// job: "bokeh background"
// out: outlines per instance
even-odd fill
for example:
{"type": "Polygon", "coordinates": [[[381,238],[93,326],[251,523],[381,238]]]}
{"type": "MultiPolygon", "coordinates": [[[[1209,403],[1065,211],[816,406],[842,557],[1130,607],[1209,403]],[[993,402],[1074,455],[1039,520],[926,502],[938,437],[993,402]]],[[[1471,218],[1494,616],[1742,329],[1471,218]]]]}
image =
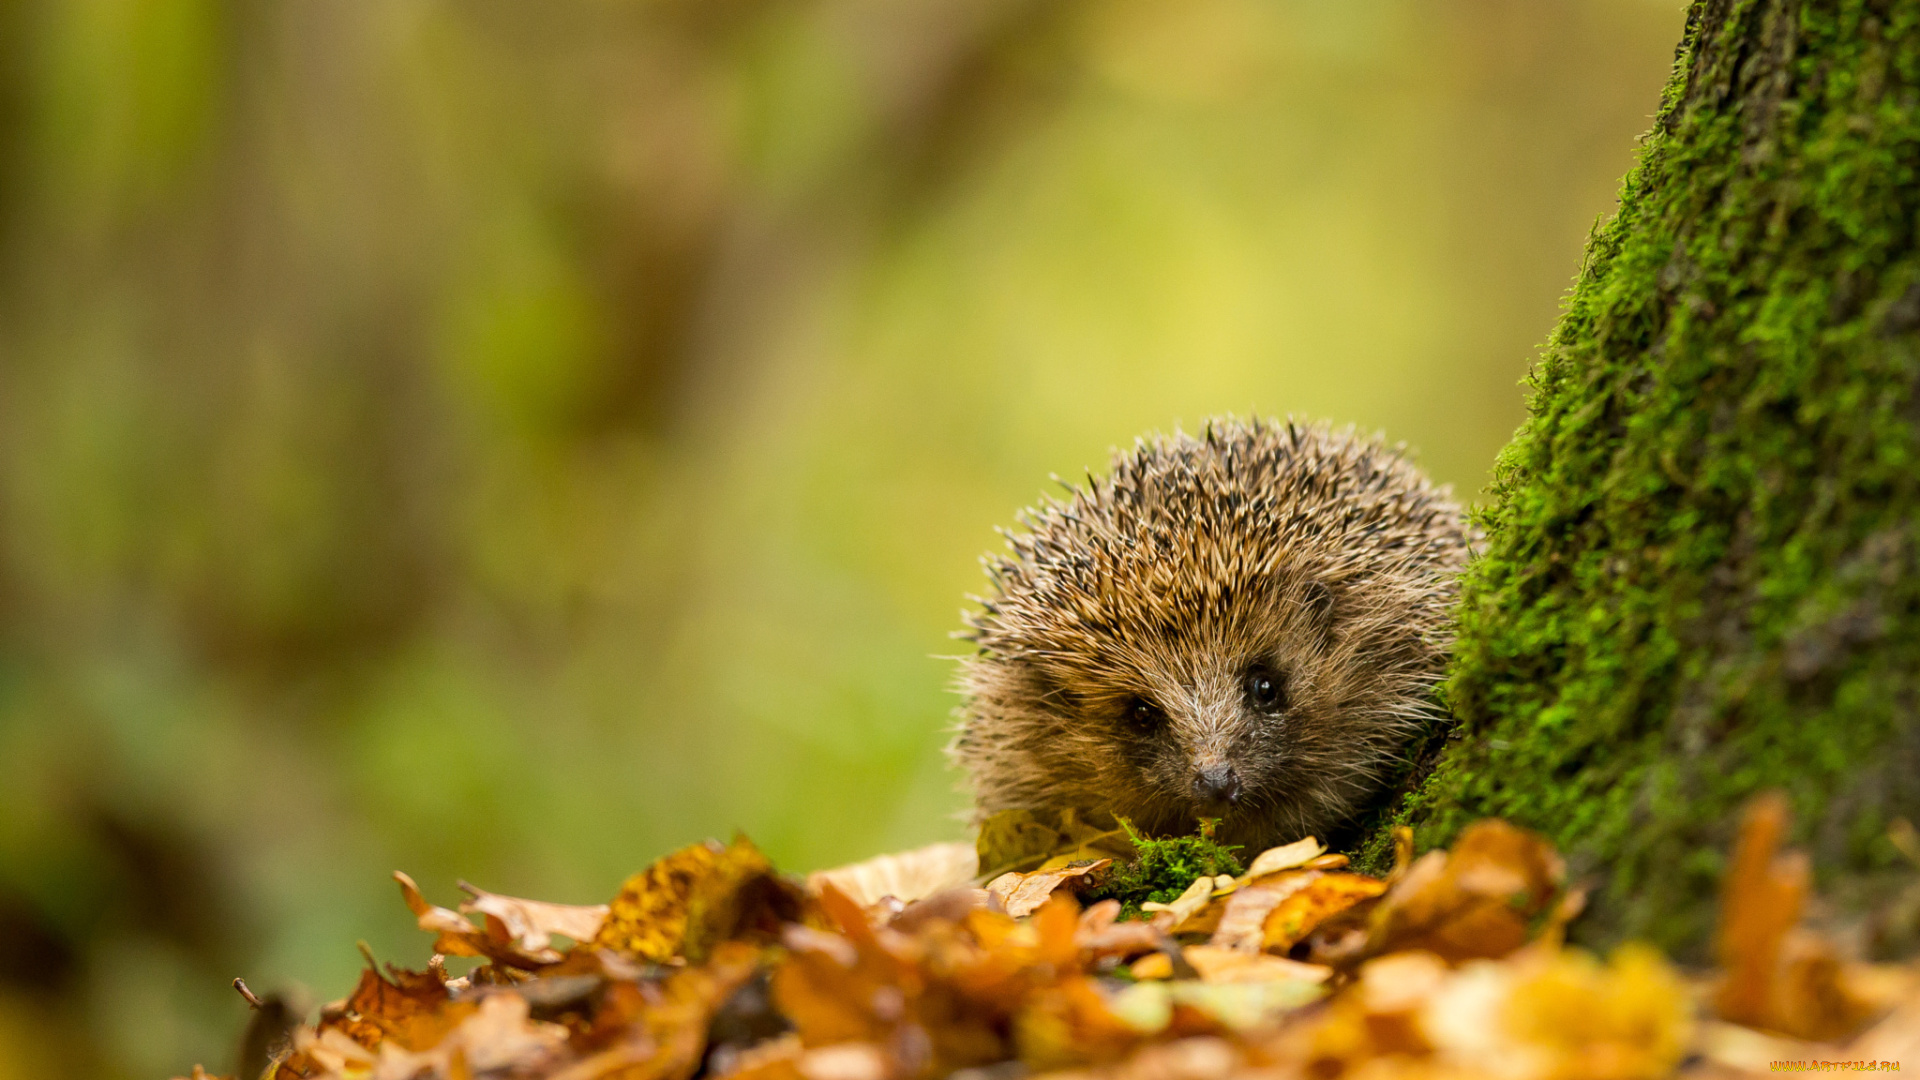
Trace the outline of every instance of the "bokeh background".
{"type": "Polygon", "coordinates": [[[168,1077],[200,1061],[225,1070],[245,1011],[227,980],[340,996],[361,964],[353,943],[416,967],[427,954],[387,874],[404,867],[445,903],[458,876],[505,893],[595,903],[661,851],[739,827],[794,871],[960,834],[960,798],[941,761],[956,616],[996,523],[1138,434],[1226,411],[1323,415],[1409,440],[1437,476],[1471,496],[1523,412],[1522,376],[1651,116],[1684,19],[1680,0],[316,0],[0,0],[0,1077],[168,1077]]]}

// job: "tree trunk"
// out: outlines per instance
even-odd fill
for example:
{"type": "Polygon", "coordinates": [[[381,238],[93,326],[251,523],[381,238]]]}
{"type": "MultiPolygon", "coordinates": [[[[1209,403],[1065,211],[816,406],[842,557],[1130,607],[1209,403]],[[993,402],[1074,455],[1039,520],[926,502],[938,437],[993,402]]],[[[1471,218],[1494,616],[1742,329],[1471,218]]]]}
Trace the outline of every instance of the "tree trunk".
{"type": "Polygon", "coordinates": [[[1862,902],[1883,894],[1904,863],[1888,828],[1899,817],[1920,823],[1920,517],[1920,335],[1920,256],[1920,0],[1695,0],[1661,111],[1622,192],[1619,214],[1596,232],[1562,319],[1532,377],[1531,417],[1499,459],[1484,522],[1486,543],[1466,582],[1448,701],[1459,723],[1435,767],[1398,809],[1423,847],[1445,843],[1467,820],[1493,814],[1547,832],[1598,885],[1587,938],[1645,937],[1687,955],[1705,943],[1735,810],[1760,789],[1787,790],[1824,890],[1862,902]]]}

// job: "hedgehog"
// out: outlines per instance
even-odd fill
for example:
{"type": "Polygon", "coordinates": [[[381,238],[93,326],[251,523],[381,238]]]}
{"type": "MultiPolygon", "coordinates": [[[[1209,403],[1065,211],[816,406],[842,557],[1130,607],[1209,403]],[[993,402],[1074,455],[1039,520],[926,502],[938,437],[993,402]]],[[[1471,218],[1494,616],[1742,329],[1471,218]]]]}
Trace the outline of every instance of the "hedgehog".
{"type": "Polygon", "coordinates": [[[1191,832],[1205,821],[1216,839],[1254,851],[1309,835],[1327,836],[1376,798],[1406,761],[1412,740],[1445,722],[1434,695],[1451,642],[1451,609],[1473,536],[1461,507],[1407,459],[1405,448],[1328,425],[1229,417],[1208,421],[1200,435],[1147,436],[1114,457],[1111,471],[1017,516],[1023,531],[1002,533],[1009,552],[983,558],[991,586],[958,635],[976,648],[961,660],[959,722],[947,753],[971,781],[976,822],[1009,808],[1104,811],[1153,836],[1191,832]]]}

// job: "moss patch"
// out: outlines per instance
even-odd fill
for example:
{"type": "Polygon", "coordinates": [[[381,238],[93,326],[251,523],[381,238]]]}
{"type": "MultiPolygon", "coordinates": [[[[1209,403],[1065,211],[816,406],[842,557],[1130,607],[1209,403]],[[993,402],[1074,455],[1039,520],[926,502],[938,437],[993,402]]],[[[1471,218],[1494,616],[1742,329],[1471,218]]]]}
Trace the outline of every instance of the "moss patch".
{"type": "Polygon", "coordinates": [[[1142,902],[1172,903],[1200,877],[1224,874],[1237,876],[1245,871],[1235,854],[1239,847],[1222,845],[1212,839],[1213,822],[1204,822],[1199,835],[1165,838],[1142,837],[1123,818],[1121,823],[1137,849],[1137,860],[1117,864],[1104,884],[1084,897],[1089,904],[1113,898],[1122,901],[1122,919],[1140,918],[1142,902]]]}
{"type": "MultiPolygon", "coordinates": [[[[1563,315],[1531,377],[1531,417],[1499,459],[1482,523],[1489,539],[1465,580],[1455,663],[1446,689],[1460,736],[1389,822],[1412,824],[1422,848],[1445,843],[1472,818],[1495,814],[1542,831],[1604,883],[1585,933],[1596,940],[1640,935],[1684,953],[1704,944],[1735,809],[1758,789],[1785,788],[1795,802],[1799,835],[1824,879],[1873,880],[1898,864],[1885,827],[1898,815],[1920,821],[1920,442],[1920,258],[1920,0],[1696,0],[1659,115],[1623,188],[1619,213],[1595,232],[1563,315]]],[[[1362,854],[1382,849],[1383,827],[1362,854]]]]}

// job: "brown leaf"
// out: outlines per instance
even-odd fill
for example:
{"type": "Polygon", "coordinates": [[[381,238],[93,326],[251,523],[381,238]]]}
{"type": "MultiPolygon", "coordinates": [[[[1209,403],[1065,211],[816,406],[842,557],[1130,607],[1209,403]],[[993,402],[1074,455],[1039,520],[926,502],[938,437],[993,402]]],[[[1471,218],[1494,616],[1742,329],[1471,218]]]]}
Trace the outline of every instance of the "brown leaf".
{"type": "Polygon", "coordinates": [[[410,875],[395,870],[392,875],[402,890],[404,902],[416,916],[419,928],[437,934],[433,948],[436,953],[460,956],[483,956],[489,943],[484,928],[477,926],[457,911],[429,904],[410,875]]]}
{"type": "Polygon", "coordinates": [[[1365,875],[1331,872],[1307,871],[1315,876],[1301,888],[1286,895],[1268,914],[1261,925],[1261,948],[1268,952],[1285,953],[1326,921],[1342,914],[1352,907],[1380,896],[1388,890],[1385,882],[1365,875]]]}
{"type": "Polygon", "coordinates": [[[528,1001],[509,991],[486,995],[466,1019],[431,1051],[403,1059],[388,1046],[382,1047],[382,1070],[397,1076],[410,1076],[414,1073],[387,1064],[397,1058],[416,1069],[433,1066],[443,1075],[452,1074],[456,1059],[473,1074],[503,1073],[510,1070],[523,1074],[534,1073],[558,1058],[567,1040],[567,1030],[562,1026],[531,1019],[528,1001]]]}
{"type": "Polygon", "coordinates": [[[1117,922],[1122,906],[1118,900],[1108,899],[1095,904],[1082,913],[1075,940],[1084,960],[1089,962],[1106,957],[1125,958],[1156,950],[1160,945],[1161,935],[1147,924],[1139,921],[1117,922]]]}
{"type": "MultiPolygon", "coordinates": [[[[344,1004],[346,1016],[377,1029],[385,1040],[408,1050],[424,1050],[435,1045],[472,1010],[472,1004],[452,1002],[444,984],[431,972],[417,972],[390,967],[391,980],[370,967],[363,972],[360,982],[344,1004]]],[[[372,1049],[373,1043],[362,1043],[372,1049]]]]}
{"type": "Polygon", "coordinates": [[[1486,1021],[1487,1015],[1460,1005],[1472,995],[1462,986],[1474,977],[1468,969],[1455,974],[1442,995],[1427,1006],[1425,1028],[1442,1046],[1486,1053],[1490,1039],[1511,1039],[1509,1046],[1499,1048],[1504,1059],[1530,1058],[1538,1063],[1536,1075],[1559,1077],[1655,1078],[1668,1076],[1684,1055],[1692,1021],[1687,989],[1675,971],[1650,947],[1629,944],[1617,950],[1605,966],[1581,950],[1530,950],[1505,964],[1505,994],[1492,1031],[1461,1031],[1459,1021],[1486,1021]]]}
{"type": "Polygon", "coordinates": [[[1305,964],[1272,955],[1252,954],[1232,949],[1208,945],[1193,945],[1183,949],[1182,954],[1206,982],[1214,983],[1251,982],[1283,980],[1295,980],[1316,983],[1323,982],[1332,975],[1332,969],[1316,965],[1305,964]]]}
{"type": "Polygon", "coordinates": [[[1154,952],[1135,961],[1130,967],[1130,974],[1137,980],[1166,980],[1174,977],[1174,969],[1171,956],[1163,952],[1154,952]]]}
{"type": "Polygon", "coordinates": [[[809,891],[818,893],[821,881],[829,881],[861,905],[870,907],[889,895],[905,904],[969,884],[977,872],[978,858],[974,846],[960,843],[939,843],[912,850],[881,856],[837,868],[815,872],[807,877],[809,891]]]}
{"type": "Polygon", "coordinates": [[[1720,921],[1715,948],[1723,976],[1715,997],[1715,1009],[1723,1019],[1766,1028],[1775,1020],[1774,995],[1781,943],[1788,932],[1798,922],[1808,882],[1808,868],[1804,857],[1777,857],[1777,851],[1787,824],[1789,809],[1784,795],[1774,792],[1756,798],[1748,807],[1723,886],[1720,921]]]}
{"type": "Polygon", "coordinates": [[[1319,877],[1319,872],[1296,870],[1264,876],[1263,880],[1243,886],[1226,898],[1219,924],[1210,941],[1212,945],[1253,953],[1263,950],[1264,926],[1269,912],[1289,896],[1310,884],[1319,877]]]}
{"type": "Polygon", "coordinates": [[[458,886],[473,898],[459,908],[464,913],[479,913],[491,920],[498,920],[506,936],[512,939],[520,950],[530,955],[543,955],[549,953],[553,935],[565,936],[575,942],[592,942],[610,911],[609,905],[565,905],[510,897],[486,892],[462,881],[458,886]]]}
{"type": "Polygon", "coordinates": [[[724,1076],[729,1080],[804,1080],[797,1064],[805,1050],[796,1035],[788,1033],[740,1051],[725,1062],[715,1062],[712,1075],[724,1076]]]}
{"type": "Polygon", "coordinates": [[[1414,861],[1375,907],[1368,948],[1374,954],[1422,948],[1455,963],[1470,958],[1504,956],[1525,943],[1528,924],[1550,901],[1565,872],[1560,858],[1543,838],[1493,818],[1474,823],[1464,831],[1451,852],[1432,851],[1414,861]]]}
{"type": "Polygon", "coordinates": [[[1723,973],[1713,999],[1717,1014],[1726,1020],[1809,1039],[1832,1040],[1851,1034],[1872,1014],[1875,1004],[1854,985],[1831,942],[1797,928],[1811,878],[1807,860],[1801,852],[1778,852],[1791,815],[1785,796],[1775,791],[1757,798],[1749,805],[1723,887],[1721,919],[1715,947],[1723,973]]]}
{"type": "Polygon", "coordinates": [[[1022,918],[1036,910],[1063,885],[1071,892],[1096,886],[1113,864],[1111,859],[1102,859],[1087,864],[1021,874],[1009,872],[989,883],[987,890],[989,896],[998,900],[1008,915],[1014,918],[1022,918]]]}
{"type": "Polygon", "coordinates": [[[1141,1042],[1143,1034],[1113,1014],[1092,981],[1076,976],[1036,991],[1020,1012],[1015,1023],[1015,1039],[1021,1060],[1031,1069],[1044,1070],[1115,1061],[1141,1042]]]}

